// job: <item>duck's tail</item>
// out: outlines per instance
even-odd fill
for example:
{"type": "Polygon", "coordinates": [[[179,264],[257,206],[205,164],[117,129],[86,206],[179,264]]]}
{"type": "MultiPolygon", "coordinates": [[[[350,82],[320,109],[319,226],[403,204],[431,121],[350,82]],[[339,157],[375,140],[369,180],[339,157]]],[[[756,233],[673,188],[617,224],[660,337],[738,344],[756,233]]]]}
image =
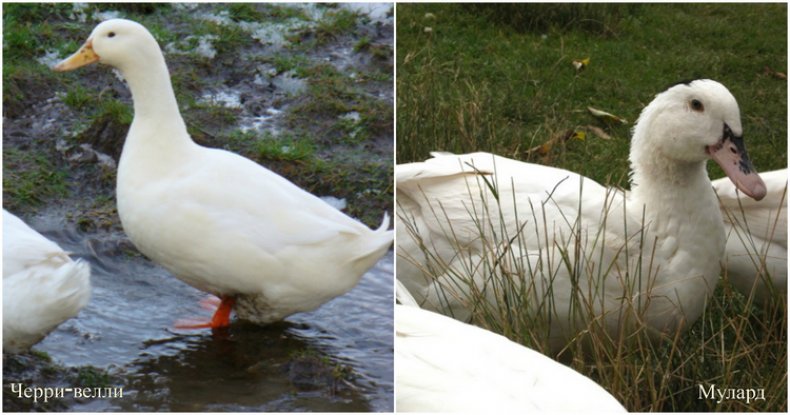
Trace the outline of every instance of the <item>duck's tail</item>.
{"type": "Polygon", "coordinates": [[[394,230],[389,230],[390,220],[389,215],[385,212],[382,223],[376,230],[372,230],[369,234],[364,237],[364,241],[359,253],[352,260],[355,268],[363,268],[366,270],[375,264],[387,251],[393,243],[394,235],[394,230]]]}
{"type": "Polygon", "coordinates": [[[12,353],[22,352],[39,341],[48,333],[64,321],[75,316],[88,303],[90,296],[90,266],[85,261],[68,261],[54,270],[49,266],[40,266],[4,277],[3,306],[3,347],[12,353]]]}
{"type": "MultiPolygon", "coordinates": [[[[91,291],[90,276],[90,266],[86,261],[78,260],[69,262],[61,266],[52,276],[50,282],[45,283],[48,287],[41,287],[52,294],[52,303],[46,305],[51,308],[50,315],[54,318],[59,315],[63,320],[75,316],[82,308],[86,306],[89,300],[91,291]]],[[[57,325],[62,321],[52,321],[52,324],[57,325]]]]}

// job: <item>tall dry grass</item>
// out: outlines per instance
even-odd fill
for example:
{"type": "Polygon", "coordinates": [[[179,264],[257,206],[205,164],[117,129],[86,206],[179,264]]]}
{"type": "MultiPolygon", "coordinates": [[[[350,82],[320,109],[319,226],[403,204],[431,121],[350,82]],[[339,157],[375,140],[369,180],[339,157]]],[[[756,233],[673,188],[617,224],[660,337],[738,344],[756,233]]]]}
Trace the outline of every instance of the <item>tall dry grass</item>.
{"type": "MultiPolygon", "coordinates": [[[[787,304],[782,295],[762,306],[735,290],[724,275],[707,303],[703,315],[689,327],[674,332],[658,333],[647,326],[644,318],[647,308],[625,295],[619,305],[619,327],[607,327],[600,315],[602,297],[598,291],[602,279],[631,276],[623,290],[648,291],[655,271],[653,253],[648,248],[635,254],[642,260],[629,262],[623,270],[621,261],[603,252],[613,247],[603,241],[601,233],[587,234],[574,218],[568,218],[566,234],[571,236],[553,252],[532,252],[531,260],[527,260],[526,233],[535,233],[550,241],[549,224],[535,222],[544,206],[521,205],[515,200],[502,200],[499,185],[483,173],[469,179],[465,206],[476,233],[476,245],[482,249],[473,251],[457,238],[460,232],[439,203],[422,218],[438,224],[456,253],[449,258],[421,236],[419,226],[408,210],[399,208],[398,218],[406,231],[398,234],[399,241],[406,237],[421,247],[417,257],[401,254],[401,259],[418,267],[427,278],[437,279],[434,307],[556,358],[596,381],[613,394],[629,411],[766,411],[785,412],[787,408],[787,304]],[[551,286],[540,282],[553,281],[566,272],[575,283],[570,304],[556,304],[551,286]],[[558,343],[550,329],[551,319],[568,314],[567,325],[574,334],[558,343]],[[505,211],[512,207],[517,213],[519,228],[505,225],[505,211]],[[714,389],[741,399],[722,399],[718,394],[709,400],[712,384],[714,389]],[[744,399],[750,393],[763,396],[764,400],[744,399]]],[[[628,258],[631,250],[650,246],[641,229],[626,229],[623,233],[635,236],[618,250],[628,258]]]]}

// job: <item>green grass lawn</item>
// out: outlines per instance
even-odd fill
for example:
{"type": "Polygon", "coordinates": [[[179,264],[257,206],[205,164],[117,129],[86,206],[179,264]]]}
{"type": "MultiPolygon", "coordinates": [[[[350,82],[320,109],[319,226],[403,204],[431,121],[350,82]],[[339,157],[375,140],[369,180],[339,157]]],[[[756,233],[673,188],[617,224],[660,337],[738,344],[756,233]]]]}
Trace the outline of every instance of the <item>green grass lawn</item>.
{"type": "MultiPolygon", "coordinates": [[[[655,95],[680,80],[712,78],[727,86],[739,102],[747,148],[756,168],[762,172],[787,166],[787,9],[785,4],[575,4],[523,4],[497,5],[443,4],[398,4],[397,9],[397,147],[397,163],[425,160],[433,150],[457,152],[488,151],[512,158],[569,169],[605,184],[627,187],[629,133],[641,110],[655,95]],[[626,119],[628,124],[606,125],[589,115],[588,105],[626,119]],[[589,66],[578,72],[571,62],[589,58],[589,66]],[[602,139],[590,126],[601,129],[611,139],[602,139]],[[571,138],[575,132],[587,133],[584,140],[571,138]],[[548,142],[555,143],[549,148],[535,149],[548,142]]],[[[630,411],[787,411],[787,301],[757,307],[723,280],[708,303],[704,315],[687,331],[661,342],[651,342],[642,330],[620,345],[590,330],[593,346],[570,345],[569,365],[603,385],[630,411]],[[699,398],[700,384],[724,388],[763,389],[765,400],[726,399],[719,401],[699,398]]],[[[506,334],[515,340],[541,350],[538,332],[531,332],[529,317],[503,313],[493,307],[474,317],[474,323],[506,334]]],[[[708,163],[712,179],[725,176],[718,166],[708,163]]]]}
{"type": "MultiPolygon", "coordinates": [[[[680,80],[710,78],[725,84],[739,101],[747,148],[757,169],[764,171],[786,167],[787,83],[776,72],[787,73],[787,10],[784,4],[760,5],[717,4],[625,5],[475,5],[399,4],[397,10],[397,163],[424,160],[433,149],[455,152],[484,151],[565,168],[606,183],[610,174],[615,184],[625,186],[630,129],[644,106],[658,93],[680,80]],[[569,140],[544,156],[526,151],[552,138],[590,124],[604,128],[613,138],[606,141],[588,133],[585,141],[569,140]],[[627,119],[630,124],[611,127],[600,124],[586,112],[589,105],[627,119]],[[587,68],[577,74],[571,61],[590,58],[587,68]]],[[[712,166],[711,175],[718,178],[724,174],[712,166]]]]}

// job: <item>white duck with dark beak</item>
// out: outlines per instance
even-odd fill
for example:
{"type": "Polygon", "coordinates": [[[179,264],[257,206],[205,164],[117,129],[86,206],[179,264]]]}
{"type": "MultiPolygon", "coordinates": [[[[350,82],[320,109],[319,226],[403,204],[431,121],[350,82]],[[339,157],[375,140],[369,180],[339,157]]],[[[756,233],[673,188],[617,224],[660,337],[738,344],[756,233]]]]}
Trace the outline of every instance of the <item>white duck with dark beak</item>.
{"type": "Polygon", "coordinates": [[[595,317],[613,335],[634,329],[631,323],[639,319],[655,332],[669,332],[696,321],[717,284],[726,238],[718,203],[706,170],[706,161],[713,158],[742,192],[757,200],[764,198],[767,188],[752,167],[743,144],[739,109],[735,98],[723,85],[710,79],[679,84],[658,95],[641,113],[631,141],[631,192],[608,189],[590,179],[565,170],[516,161],[486,153],[459,155],[437,154],[427,161],[396,166],[398,211],[398,277],[426,308],[437,309],[465,321],[470,315],[467,296],[472,284],[492,302],[501,302],[505,278],[526,294],[532,312],[545,318],[553,350],[559,350],[595,317]]]}

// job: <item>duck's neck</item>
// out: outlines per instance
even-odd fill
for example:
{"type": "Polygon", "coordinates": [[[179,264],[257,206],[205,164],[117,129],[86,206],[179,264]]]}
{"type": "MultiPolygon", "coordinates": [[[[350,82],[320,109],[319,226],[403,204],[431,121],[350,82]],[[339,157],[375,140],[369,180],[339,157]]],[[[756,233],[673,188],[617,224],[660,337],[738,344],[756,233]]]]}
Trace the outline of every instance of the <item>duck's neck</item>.
{"type": "Polygon", "coordinates": [[[651,216],[658,217],[680,211],[693,211],[702,209],[707,210],[706,214],[711,214],[719,212],[715,196],[707,172],[705,162],[681,162],[670,160],[658,153],[651,153],[635,159],[632,153],[631,199],[645,205],[646,212],[651,216]]]}
{"type": "Polygon", "coordinates": [[[192,144],[179,110],[170,79],[169,73],[161,51],[156,56],[138,60],[131,67],[121,68],[121,73],[127,82],[132,94],[134,110],[134,119],[130,131],[129,138],[145,140],[157,140],[156,146],[171,145],[183,145],[192,144]],[[163,137],[170,142],[161,142],[163,137]]]}

